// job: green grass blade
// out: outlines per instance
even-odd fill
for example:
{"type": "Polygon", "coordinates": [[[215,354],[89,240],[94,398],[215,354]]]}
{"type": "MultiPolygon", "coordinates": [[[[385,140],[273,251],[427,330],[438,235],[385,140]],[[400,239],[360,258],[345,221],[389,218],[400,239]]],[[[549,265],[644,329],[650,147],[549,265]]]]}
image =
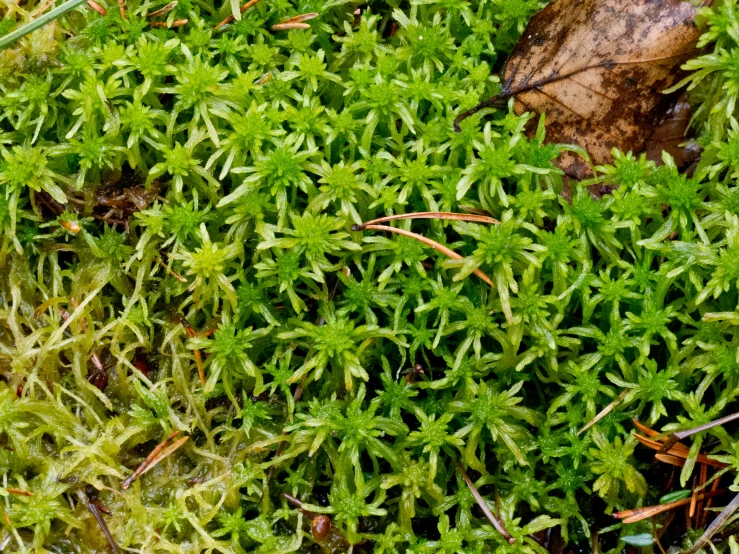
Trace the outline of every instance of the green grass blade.
{"type": "Polygon", "coordinates": [[[85,3],[88,0],[68,0],[68,1],[46,13],[37,19],[23,25],[0,39],[0,50],[9,46],[24,36],[29,34],[61,16],[85,3]]]}

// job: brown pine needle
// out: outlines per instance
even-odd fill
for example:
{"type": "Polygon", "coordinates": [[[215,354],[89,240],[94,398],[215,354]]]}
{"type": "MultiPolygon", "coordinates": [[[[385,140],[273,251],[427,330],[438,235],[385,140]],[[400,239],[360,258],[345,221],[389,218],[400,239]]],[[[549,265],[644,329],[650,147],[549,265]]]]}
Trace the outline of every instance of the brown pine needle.
{"type": "MultiPolygon", "coordinates": [[[[667,503],[621,511],[613,513],[613,517],[623,520],[623,523],[633,523],[644,520],[664,512],[690,504],[693,497],[691,497],[667,503]]],[[[722,494],[726,491],[718,490],[696,495],[698,499],[709,498],[722,494]]]]}
{"type": "Polygon", "coordinates": [[[512,545],[516,542],[514,537],[511,536],[491,511],[476,487],[466,472],[461,463],[457,460],[456,465],[457,469],[462,476],[470,491],[478,504],[487,518],[496,530],[506,539],[508,543],[512,545]]]}
{"type": "Polygon", "coordinates": [[[126,18],[126,14],[125,9],[124,0],[118,0],[119,7],[121,16],[121,18],[125,20],[126,18]]]}
{"type": "Polygon", "coordinates": [[[255,85],[262,85],[266,84],[272,80],[272,72],[268,72],[260,78],[255,81],[254,82],[255,85]]]}
{"type": "Polygon", "coordinates": [[[310,25],[305,23],[297,22],[289,22],[287,23],[279,23],[271,26],[270,29],[272,31],[279,31],[295,29],[310,29],[310,25]]]}
{"type": "Polygon", "coordinates": [[[489,216],[477,214],[465,214],[450,212],[417,212],[405,214],[397,214],[374,219],[357,226],[360,231],[365,225],[375,224],[398,220],[413,219],[427,219],[450,220],[466,221],[470,222],[494,224],[500,224],[500,221],[489,216]]]}
{"type": "Polygon", "coordinates": [[[629,390],[625,390],[616,398],[600,412],[589,422],[577,432],[578,435],[581,434],[603,418],[611,412],[625,397],[629,390]]]}
{"type": "Polygon", "coordinates": [[[171,444],[181,430],[177,430],[172,433],[163,441],[157,445],[147,457],[138,467],[133,474],[124,480],[120,485],[123,490],[127,490],[133,482],[157,464],[163,459],[183,445],[189,438],[188,436],[183,437],[171,444]]]}
{"type": "Polygon", "coordinates": [[[315,18],[319,16],[320,14],[316,12],[310,12],[288,18],[278,23],[279,24],[289,23],[302,22],[310,20],[315,18]]]}
{"type": "Polygon", "coordinates": [[[166,22],[150,22],[149,25],[153,27],[162,28],[174,28],[181,27],[187,24],[189,22],[188,18],[174,21],[170,25],[166,22]]]}
{"type": "MultiPolygon", "coordinates": [[[[204,374],[202,354],[199,349],[194,349],[194,355],[197,369],[200,380],[203,387],[206,383],[206,379],[204,374]]],[[[189,338],[194,338],[200,336],[191,326],[184,316],[177,314],[175,319],[183,325],[189,338]]]]}
{"type": "Polygon", "coordinates": [[[32,492],[21,489],[13,488],[5,488],[8,493],[20,496],[32,497],[36,495],[32,492]]]}
{"type": "Polygon", "coordinates": [[[635,427],[639,430],[646,435],[650,437],[655,437],[661,434],[653,429],[647,427],[643,424],[634,418],[631,419],[635,427]]]}
{"type": "MultiPolygon", "coordinates": [[[[681,466],[685,464],[684,460],[689,456],[689,450],[685,445],[678,443],[674,444],[667,454],[661,454],[662,442],[652,440],[642,436],[634,432],[633,436],[643,444],[659,452],[654,457],[661,461],[681,466]]],[[[706,454],[698,453],[697,462],[721,469],[728,467],[724,463],[711,459],[706,454]]]]}
{"type": "Polygon", "coordinates": [[[178,0],[174,0],[165,6],[151,13],[147,14],[147,17],[156,17],[164,15],[168,13],[174,9],[178,4],[178,0]]]}
{"type": "MultiPolygon", "coordinates": [[[[88,0],[87,2],[88,6],[103,16],[107,16],[107,10],[102,6],[93,0],[88,0]]],[[[70,226],[64,226],[69,230],[76,233],[80,231],[79,224],[75,226],[74,222],[67,222],[70,226]],[[75,232],[75,228],[77,229],[75,232]]],[[[64,224],[65,222],[62,222],[62,226],[64,224]]]]}
{"type": "MultiPolygon", "coordinates": [[[[394,233],[413,238],[424,244],[437,250],[452,259],[459,260],[463,259],[463,257],[447,247],[439,243],[421,235],[403,229],[382,225],[364,224],[362,230],[376,230],[394,233]]],[[[472,272],[492,287],[494,287],[493,281],[481,270],[478,268],[472,272]]]]}
{"type": "MultiPolygon", "coordinates": [[[[167,273],[175,278],[181,282],[188,283],[187,279],[183,277],[174,271],[161,260],[157,259],[157,264],[164,268],[167,273]]],[[[154,26],[159,26],[166,25],[166,22],[157,22],[155,23],[149,23],[154,26]]],[[[176,5],[177,1],[172,3],[176,5]]],[[[174,27],[174,23],[178,23],[174,21],[173,25],[174,27]]],[[[184,21],[187,22],[187,20],[184,21]]]]}
{"type": "MultiPolygon", "coordinates": [[[[241,6],[240,13],[243,13],[250,8],[259,2],[259,0],[248,0],[250,1],[241,6]]],[[[229,16],[215,26],[214,30],[218,30],[221,27],[235,20],[233,15],[229,15],[229,16]]]]}

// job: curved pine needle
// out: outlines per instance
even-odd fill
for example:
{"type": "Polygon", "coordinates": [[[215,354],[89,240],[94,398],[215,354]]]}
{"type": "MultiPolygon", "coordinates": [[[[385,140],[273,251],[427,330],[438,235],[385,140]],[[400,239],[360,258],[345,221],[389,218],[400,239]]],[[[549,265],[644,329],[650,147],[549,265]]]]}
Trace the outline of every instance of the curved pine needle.
{"type": "MultiPolygon", "coordinates": [[[[464,258],[462,256],[445,246],[433,240],[423,236],[406,230],[383,225],[365,224],[361,230],[374,230],[385,231],[398,234],[412,238],[444,254],[452,259],[460,260],[464,258]]],[[[492,287],[494,287],[493,281],[481,270],[478,268],[472,272],[492,287]]]]}
{"type": "Polygon", "coordinates": [[[450,212],[414,212],[416,213],[398,214],[382,217],[368,221],[356,226],[360,230],[367,225],[375,224],[398,220],[413,219],[428,219],[451,220],[465,221],[479,223],[500,224],[499,220],[485,215],[477,214],[466,214],[450,212]]]}
{"type": "MultiPolygon", "coordinates": [[[[250,0],[240,7],[240,13],[243,13],[250,8],[259,2],[259,0],[250,0]]],[[[230,15],[215,26],[214,30],[217,30],[223,26],[233,21],[235,16],[230,15]]]]}

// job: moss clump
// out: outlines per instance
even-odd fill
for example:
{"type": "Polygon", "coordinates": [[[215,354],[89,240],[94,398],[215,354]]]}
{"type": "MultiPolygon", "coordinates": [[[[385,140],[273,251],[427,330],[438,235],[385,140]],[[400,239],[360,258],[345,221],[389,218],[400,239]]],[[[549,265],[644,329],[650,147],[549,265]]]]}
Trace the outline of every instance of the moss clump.
{"type": "MultiPolygon", "coordinates": [[[[239,5],[180,0],[167,14],[147,17],[165,5],[132,0],[122,20],[117,4],[105,4],[108,16],[80,8],[0,53],[0,467],[5,518],[0,518],[2,552],[102,552],[108,547],[97,513],[120,548],[146,552],[314,552],[322,550],[366,552],[544,552],[542,533],[586,549],[597,527],[603,551],[652,537],[652,522],[613,526],[608,512],[659,501],[667,481],[630,434],[632,416],[662,431],[699,425],[735,409],[739,380],[739,232],[737,164],[735,1],[704,9],[706,54],[689,64],[704,157],[691,177],[681,174],[667,156],[662,167],[630,154],[616,153],[613,165],[597,168],[596,179],[614,192],[596,201],[582,182],[565,201],[561,173],[552,162],[564,146],[542,145],[543,127],[533,140],[521,132],[532,116],[503,109],[468,118],[454,134],[454,116],[499,91],[495,73],[540,3],[531,0],[376,2],[262,0],[226,26],[214,28],[239,5]],[[382,214],[484,210],[501,220],[499,225],[430,220],[394,223],[452,248],[463,258],[449,261],[414,239],[352,228],[382,214]],[[512,545],[488,523],[457,469],[460,462],[516,542],[512,545]],[[164,458],[122,492],[120,484],[165,438],[164,458]],[[272,24],[313,11],[308,30],[270,31],[272,24]],[[330,516],[333,528],[312,534],[304,511],[330,516]],[[584,433],[578,430],[616,399],[616,408],[584,433]],[[479,269],[496,284],[492,288],[472,274],[479,269]],[[285,494],[304,503],[301,513],[285,494]]],[[[687,462],[671,487],[691,487],[698,453],[707,449],[737,470],[736,441],[730,429],[715,428],[694,437],[687,462]]],[[[28,2],[6,14],[0,27],[4,33],[42,6],[28,2]]],[[[662,539],[664,546],[697,538],[675,526],[662,539]]]]}

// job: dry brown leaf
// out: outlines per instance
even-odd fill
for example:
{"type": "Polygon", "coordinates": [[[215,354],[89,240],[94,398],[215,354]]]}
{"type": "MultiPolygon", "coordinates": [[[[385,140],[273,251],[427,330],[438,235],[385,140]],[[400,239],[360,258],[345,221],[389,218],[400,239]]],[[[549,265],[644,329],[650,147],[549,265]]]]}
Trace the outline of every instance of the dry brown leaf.
{"type": "MultiPolygon", "coordinates": [[[[695,8],[690,2],[674,0],[555,0],[532,18],[505,65],[502,78],[503,84],[499,99],[514,97],[516,113],[531,112],[546,113],[547,142],[579,145],[587,150],[594,164],[608,163],[612,160],[610,152],[614,146],[624,151],[642,151],[656,124],[662,120],[674,99],[661,93],[681,79],[680,65],[695,55],[699,32],[694,24],[695,8]]],[[[570,176],[580,180],[591,175],[590,167],[579,155],[565,151],[557,163],[570,176]]]]}

